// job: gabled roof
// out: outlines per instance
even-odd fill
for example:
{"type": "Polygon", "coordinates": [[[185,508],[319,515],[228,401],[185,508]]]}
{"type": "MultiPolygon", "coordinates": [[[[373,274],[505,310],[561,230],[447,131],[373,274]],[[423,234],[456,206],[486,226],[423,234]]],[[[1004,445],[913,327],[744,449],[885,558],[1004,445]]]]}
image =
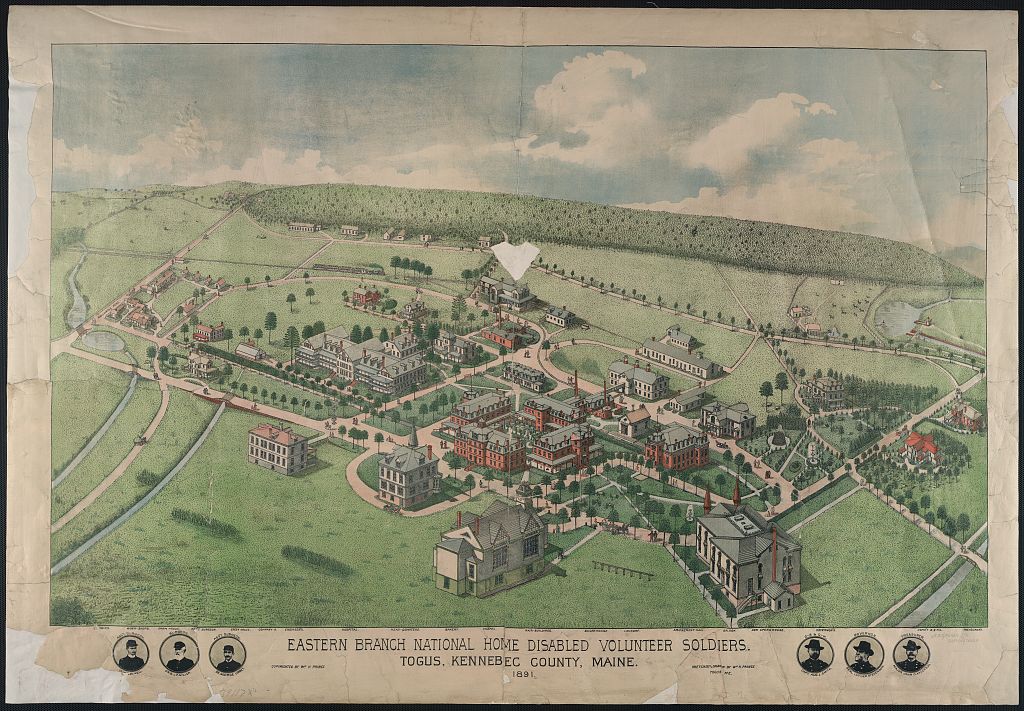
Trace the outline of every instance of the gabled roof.
{"type": "Polygon", "coordinates": [[[629,379],[652,385],[652,386],[661,379],[667,380],[666,376],[656,372],[647,370],[630,364],[623,361],[615,361],[609,365],[609,372],[617,374],[629,379]]]}
{"type": "Polygon", "coordinates": [[[458,537],[454,538],[449,538],[441,540],[436,546],[449,551],[459,555],[465,547],[467,553],[471,551],[473,547],[463,538],[458,537]]]}
{"type": "Polygon", "coordinates": [[[508,504],[501,501],[495,501],[479,516],[468,514],[463,514],[463,523],[473,531],[483,549],[489,549],[523,537],[534,532],[538,532],[544,529],[543,522],[534,510],[521,505],[508,504]]]}
{"type": "Polygon", "coordinates": [[[716,364],[712,361],[687,351],[674,345],[651,339],[647,339],[641,347],[645,350],[649,350],[704,369],[712,369],[716,364]]]}
{"type": "Polygon", "coordinates": [[[280,445],[290,446],[308,439],[301,435],[296,434],[287,428],[282,429],[268,423],[265,423],[249,430],[250,433],[262,438],[270,440],[280,445]]]}
{"type": "Polygon", "coordinates": [[[644,420],[650,419],[650,414],[645,406],[642,405],[636,409],[625,414],[622,419],[623,419],[630,424],[635,424],[644,420]]]}
{"type": "Polygon", "coordinates": [[[390,452],[382,456],[381,463],[386,466],[401,472],[408,472],[419,468],[427,463],[426,447],[413,448],[402,445],[398,445],[390,452]]]}
{"type": "Polygon", "coordinates": [[[763,588],[763,592],[772,600],[777,600],[788,591],[786,588],[776,581],[771,581],[763,588]]]}

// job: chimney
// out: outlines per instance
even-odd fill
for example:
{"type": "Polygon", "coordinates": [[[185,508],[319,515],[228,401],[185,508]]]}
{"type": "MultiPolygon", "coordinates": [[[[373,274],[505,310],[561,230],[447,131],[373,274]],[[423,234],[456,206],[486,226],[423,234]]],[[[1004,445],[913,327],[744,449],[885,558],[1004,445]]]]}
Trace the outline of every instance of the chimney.
{"type": "Polygon", "coordinates": [[[651,371],[650,363],[647,363],[645,366],[646,371],[649,372],[651,371]]]}
{"type": "Polygon", "coordinates": [[[432,445],[428,443],[427,448],[427,460],[430,461],[432,460],[432,445]]]}
{"type": "Polygon", "coordinates": [[[772,582],[776,582],[776,571],[777,549],[777,527],[773,522],[772,527],[772,582]]]}
{"type": "Polygon", "coordinates": [[[704,503],[704,511],[705,515],[708,515],[711,509],[711,503],[710,490],[706,488],[705,492],[704,503]]]}
{"type": "Polygon", "coordinates": [[[480,532],[479,521],[480,523],[480,516],[478,515],[475,519],[474,521],[475,535],[479,536],[480,532]]]}
{"type": "Polygon", "coordinates": [[[458,510],[457,515],[457,520],[456,527],[461,529],[462,525],[462,512],[458,510]]]}
{"type": "Polygon", "coordinates": [[[740,490],[739,485],[738,474],[735,478],[735,482],[733,496],[733,503],[736,507],[740,505],[740,490]]]}
{"type": "Polygon", "coordinates": [[[363,351],[363,358],[365,359],[367,356],[367,349],[364,348],[363,351]]]}
{"type": "Polygon", "coordinates": [[[578,369],[574,369],[574,394],[577,398],[579,396],[578,379],[578,369]]]}

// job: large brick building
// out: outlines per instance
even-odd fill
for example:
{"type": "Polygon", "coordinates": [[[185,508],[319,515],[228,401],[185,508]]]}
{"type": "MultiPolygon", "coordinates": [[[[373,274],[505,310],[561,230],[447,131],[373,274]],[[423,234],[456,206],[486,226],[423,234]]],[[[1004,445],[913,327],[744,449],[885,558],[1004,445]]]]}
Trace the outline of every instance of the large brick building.
{"type": "Polygon", "coordinates": [[[602,446],[596,443],[592,429],[587,424],[572,424],[538,436],[534,442],[533,451],[526,457],[529,465],[541,471],[554,474],[564,471],[577,472],[588,467],[602,450],[602,446]]]}
{"type": "Polygon", "coordinates": [[[385,343],[375,338],[356,343],[346,338],[344,326],[307,339],[296,351],[296,361],[303,366],[328,370],[342,382],[354,381],[367,385],[372,391],[392,396],[403,393],[421,384],[427,378],[427,367],[420,354],[415,339],[409,334],[396,334],[394,340],[385,343]]]}
{"type": "Polygon", "coordinates": [[[536,299],[526,284],[519,285],[504,279],[497,279],[487,276],[482,276],[479,281],[479,291],[480,297],[493,304],[508,308],[515,311],[521,311],[530,307],[536,299]]]}
{"type": "Polygon", "coordinates": [[[651,371],[649,364],[642,369],[638,364],[630,365],[627,357],[623,360],[611,363],[608,370],[608,386],[614,389],[621,388],[623,393],[628,396],[636,396],[649,400],[657,400],[666,396],[669,388],[669,382],[667,376],[651,371]]]}
{"type": "Polygon", "coordinates": [[[453,429],[470,426],[488,427],[503,420],[512,415],[514,408],[512,397],[508,394],[498,393],[492,393],[478,394],[467,391],[464,395],[464,399],[452,409],[448,421],[447,426],[453,429]]]}
{"type": "Polygon", "coordinates": [[[657,465],[673,471],[681,471],[707,465],[709,461],[709,448],[707,434],[683,425],[676,425],[656,433],[649,438],[645,447],[645,457],[657,465]]]}
{"type": "Polygon", "coordinates": [[[542,371],[511,361],[505,363],[502,375],[502,378],[524,388],[538,392],[543,391],[547,382],[547,378],[542,371]]]}
{"type": "Polygon", "coordinates": [[[564,402],[545,396],[538,396],[527,401],[522,408],[522,418],[531,422],[538,432],[543,431],[547,426],[564,427],[572,424],[583,423],[586,419],[586,412],[577,401],[564,402]]]}
{"type": "Polygon", "coordinates": [[[380,458],[378,466],[378,487],[380,499],[403,508],[420,503],[433,494],[440,491],[440,475],[438,471],[438,459],[433,456],[431,444],[421,448],[418,444],[415,428],[413,429],[408,446],[400,445],[380,458]]]}
{"type": "Polygon", "coordinates": [[[842,382],[833,377],[818,377],[810,378],[804,383],[802,395],[805,402],[809,405],[816,406],[820,411],[824,412],[842,409],[844,405],[844,394],[842,382]]]}
{"type": "Polygon", "coordinates": [[[476,465],[485,466],[503,472],[510,473],[523,470],[526,465],[526,448],[524,443],[497,429],[469,426],[457,429],[455,439],[455,453],[476,465]]]}
{"type": "Polygon", "coordinates": [[[646,358],[697,378],[705,380],[719,377],[723,371],[721,366],[699,354],[695,354],[670,342],[666,343],[653,339],[649,339],[643,343],[640,353],[646,358]]]}
{"type": "Polygon", "coordinates": [[[432,344],[433,351],[445,362],[464,364],[471,362],[477,357],[480,351],[480,346],[472,341],[460,336],[449,330],[442,330],[432,344]]]}

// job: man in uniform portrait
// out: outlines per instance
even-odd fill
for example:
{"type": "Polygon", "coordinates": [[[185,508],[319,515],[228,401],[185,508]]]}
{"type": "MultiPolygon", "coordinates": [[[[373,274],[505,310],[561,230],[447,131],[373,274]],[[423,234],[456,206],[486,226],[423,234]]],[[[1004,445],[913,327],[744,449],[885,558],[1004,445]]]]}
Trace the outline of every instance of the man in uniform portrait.
{"type": "Polygon", "coordinates": [[[876,667],[870,662],[870,657],[874,655],[874,651],[870,642],[866,639],[863,639],[854,647],[855,659],[854,663],[850,665],[850,669],[855,673],[860,674],[867,674],[875,671],[876,667]]]}
{"type": "Polygon", "coordinates": [[[232,673],[238,671],[243,665],[234,659],[234,647],[230,644],[225,644],[222,651],[224,659],[215,666],[216,670],[225,673],[232,673]]]}
{"type": "Polygon", "coordinates": [[[799,663],[806,672],[816,673],[821,672],[828,668],[829,664],[820,658],[823,647],[817,638],[813,638],[804,645],[808,652],[808,658],[799,663]]]}
{"type": "Polygon", "coordinates": [[[186,650],[186,645],[183,641],[179,640],[174,642],[173,648],[175,656],[166,663],[166,668],[170,671],[178,673],[186,672],[195,666],[195,662],[185,656],[186,650]]]}
{"type": "Polygon", "coordinates": [[[147,661],[138,656],[138,642],[134,639],[128,639],[125,644],[126,651],[126,655],[117,661],[117,666],[121,669],[129,672],[141,670],[145,665],[147,661]]]}
{"type": "Polygon", "coordinates": [[[905,672],[913,673],[921,670],[925,665],[917,659],[918,651],[922,648],[912,638],[903,645],[906,655],[906,659],[896,664],[899,669],[905,672]]]}

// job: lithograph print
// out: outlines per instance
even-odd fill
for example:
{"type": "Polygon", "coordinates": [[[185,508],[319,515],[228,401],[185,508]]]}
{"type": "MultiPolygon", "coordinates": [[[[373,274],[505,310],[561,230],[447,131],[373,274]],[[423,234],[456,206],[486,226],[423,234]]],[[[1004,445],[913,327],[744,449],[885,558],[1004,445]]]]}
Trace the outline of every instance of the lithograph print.
{"type": "MultiPolygon", "coordinates": [[[[141,698],[172,688],[197,701],[218,690],[227,700],[556,701],[552,672],[623,684],[586,698],[638,702],[685,681],[722,687],[703,701],[836,700],[824,690],[934,686],[954,661],[956,640],[990,640],[1006,622],[1005,593],[992,593],[989,542],[1016,540],[989,492],[1017,501],[1005,394],[1016,377],[996,328],[993,294],[1017,276],[1007,271],[1007,170],[993,173],[991,70],[986,50],[915,44],[721,42],[615,42],[607,31],[554,43],[370,38],[205,41],[111,29],[110,41],[71,32],[49,44],[48,193],[42,194],[48,238],[48,396],[48,522],[32,556],[45,556],[42,629],[84,642],[100,630],[95,661],[141,698]],[[369,692],[350,677],[382,673],[408,676],[369,692]],[[753,690],[776,666],[787,688],[753,690]],[[458,680],[488,679],[486,687],[444,691],[458,680]]],[[[43,648],[54,672],[86,663],[43,648]]],[[[984,665],[1014,664],[993,648],[984,665]]],[[[980,703],[983,677],[962,693],[980,703]]]]}

